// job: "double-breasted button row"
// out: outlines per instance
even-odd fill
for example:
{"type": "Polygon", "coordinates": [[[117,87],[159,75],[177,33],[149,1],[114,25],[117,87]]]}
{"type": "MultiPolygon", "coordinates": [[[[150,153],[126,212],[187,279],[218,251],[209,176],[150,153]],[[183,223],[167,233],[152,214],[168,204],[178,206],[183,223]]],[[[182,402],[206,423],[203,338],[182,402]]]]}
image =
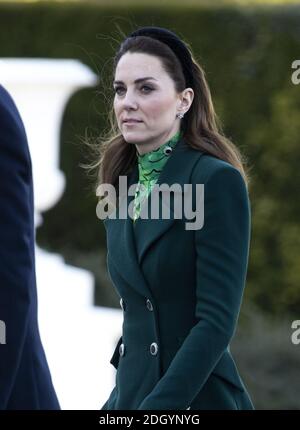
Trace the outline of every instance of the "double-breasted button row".
{"type": "MultiPolygon", "coordinates": [[[[151,356],[152,355],[157,355],[158,351],[158,346],[156,342],[152,342],[154,343],[151,343],[149,350],[150,349],[151,356]]],[[[119,347],[119,354],[120,356],[124,356],[125,354],[125,347],[124,343],[121,343],[119,347]]]]}
{"type": "MultiPolygon", "coordinates": [[[[153,311],[153,306],[151,301],[149,300],[151,299],[147,299],[146,302],[147,309],[150,311],[153,311]]],[[[126,308],[124,300],[121,297],[120,300],[120,306],[123,311],[125,311],[126,308]]]]}

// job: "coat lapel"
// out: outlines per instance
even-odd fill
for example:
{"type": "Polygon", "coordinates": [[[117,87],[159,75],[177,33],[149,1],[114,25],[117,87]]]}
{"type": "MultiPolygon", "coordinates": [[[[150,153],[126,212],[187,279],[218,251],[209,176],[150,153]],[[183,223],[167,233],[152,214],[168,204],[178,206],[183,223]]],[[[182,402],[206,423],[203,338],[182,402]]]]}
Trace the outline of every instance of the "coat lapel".
{"type": "MultiPolygon", "coordinates": [[[[139,293],[151,299],[151,291],[140,267],[139,267],[134,237],[132,227],[132,218],[121,219],[118,216],[119,211],[117,211],[116,219],[108,218],[103,221],[107,232],[107,239],[108,261],[114,264],[115,268],[123,279],[135,289],[139,293]]],[[[136,166],[131,174],[128,178],[128,189],[129,186],[138,182],[138,170],[136,166]]],[[[129,205],[130,201],[134,198],[133,197],[127,197],[127,202],[123,202],[124,207],[129,205]]]]}
{"type": "MultiPolygon", "coordinates": [[[[154,243],[160,240],[163,236],[172,226],[176,220],[176,216],[174,208],[174,201],[171,197],[170,201],[162,197],[164,193],[159,193],[159,206],[162,207],[164,206],[170,215],[169,219],[163,219],[161,216],[157,219],[145,219],[139,218],[136,220],[135,225],[131,225],[134,230],[138,262],[140,267],[147,252],[154,243]]],[[[203,153],[192,149],[186,142],[183,137],[177,144],[170,158],[165,165],[157,181],[157,185],[165,184],[170,187],[175,184],[179,184],[180,193],[183,201],[183,196],[184,184],[190,183],[190,179],[192,168],[199,158],[203,153]]],[[[148,213],[150,213],[151,207],[151,195],[148,199],[149,210],[148,213]]]]}
{"type": "MultiPolygon", "coordinates": [[[[171,227],[175,220],[173,203],[172,198],[169,206],[170,215],[169,219],[146,219],[138,218],[133,225],[133,220],[128,215],[126,219],[119,219],[117,214],[116,219],[105,219],[104,223],[107,230],[107,244],[109,256],[122,277],[136,289],[140,293],[144,294],[148,297],[152,296],[144,274],[142,270],[142,262],[147,252],[153,244],[161,238],[171,227]]],[[[169,186],[178,183],[183,191],[184,185],[190,183],[190,178],[193,166],[198,160],[203,153],[199,151],[192,150],[182,137],[175,147],[169,159],[165,165],[157,181],[157,185],[165,184],[169,186]]],[[[137,163],[128,178],[127,190],[133,184],[138,183],[138,168],[137,163]]],[[[127,209],[130,203],[133,202],[134,196],[127,196],[127,200],[123,203],[127,209]]],[[[160,193],[159,200],[159,205],[166,205],[160,193]]],[[[151,201],[150,196],[148,197],[149,209],[151,208],[151,201]]]]}

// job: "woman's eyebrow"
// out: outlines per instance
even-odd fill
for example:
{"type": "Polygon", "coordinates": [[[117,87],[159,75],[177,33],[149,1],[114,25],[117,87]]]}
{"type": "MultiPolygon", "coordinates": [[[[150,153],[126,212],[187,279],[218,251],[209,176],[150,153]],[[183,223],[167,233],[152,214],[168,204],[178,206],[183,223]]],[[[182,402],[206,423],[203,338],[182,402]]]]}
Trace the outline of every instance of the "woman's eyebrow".
{"type": "MultiPolygon", "coordinates": [[[[138,83],[143,82],[147,80],[155,80],[156,82],[156,79],[152,77],[143,77],[145,78],[140,78],[135,80],[134,83],[138,83]]],[[[124,84],[123,81],[117,80],[112,83],[114,84],[124,84]]]]}

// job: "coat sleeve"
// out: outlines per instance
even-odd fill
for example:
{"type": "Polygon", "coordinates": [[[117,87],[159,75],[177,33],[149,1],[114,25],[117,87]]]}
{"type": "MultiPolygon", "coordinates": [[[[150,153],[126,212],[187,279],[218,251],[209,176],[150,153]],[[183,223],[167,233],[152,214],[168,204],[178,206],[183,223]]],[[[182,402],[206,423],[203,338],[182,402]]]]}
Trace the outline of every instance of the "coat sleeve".
{"type": "MultiPolygon", "coordinates": [[[[204,226],[195,232],[196,268],[196,305],[194,310],[197,322],[190,331],[171,363],[167,371],[147,397],[143,400],[138,409],[143,410],[186,410],[200,391],[227,347],[234,333],[240,308],[246,276],[248,260],[250,236],[250,204],[246,185],[239,171],[227,163],[220,163],[209,176],[204,185],[204,226]]],[[[200,172],[196,172],[196,183],[203,183],[200,172]]]]}
{"type": "Polygon", "coordinates": [[[30,305],[30,291],[33,280],[34,256],[31,248],[33,229],[32,216],[31,195],[32,190],[31,165],[27,142],[21,119],[12,100],[4,88],[0,86],[0,219],[0,318],[6,324],[6,343],[0,346],[0,409],[5,409],[11,392],[19,365],[25,339],[30,305]]]}

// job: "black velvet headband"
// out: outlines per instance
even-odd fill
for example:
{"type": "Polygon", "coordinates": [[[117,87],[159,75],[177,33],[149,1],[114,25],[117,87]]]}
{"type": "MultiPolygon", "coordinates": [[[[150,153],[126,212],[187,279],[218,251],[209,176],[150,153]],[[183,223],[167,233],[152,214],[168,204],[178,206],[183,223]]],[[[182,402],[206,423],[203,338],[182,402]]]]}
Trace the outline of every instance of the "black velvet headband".
{"type": "Polygon", "coordinates": [[[176,34],[166,29],[158,27],[142,27],[129,35],[128,37],[145,36],[153,38],[158,40],[164,43],[169,46],[171,50],[175,53],[181,64],[185,78],[187,87],[193,87],[193,75],[192,70],[193,64],[191,56],[189,51],[185,45],[176,34]]]}

